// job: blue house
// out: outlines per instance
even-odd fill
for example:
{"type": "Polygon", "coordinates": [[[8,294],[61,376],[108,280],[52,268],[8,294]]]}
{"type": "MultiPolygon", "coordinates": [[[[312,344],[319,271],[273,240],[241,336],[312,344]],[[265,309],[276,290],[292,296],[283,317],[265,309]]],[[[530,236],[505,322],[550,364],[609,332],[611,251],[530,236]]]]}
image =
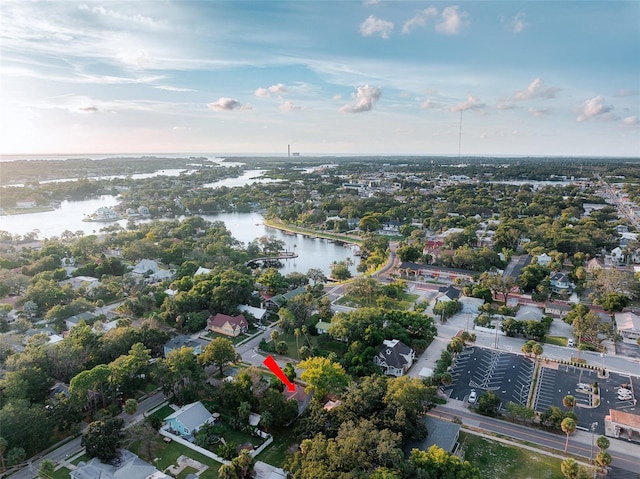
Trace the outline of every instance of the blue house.
{"type": "Polygon", "coordinates": [[[165,429],[174,434],[179,435],[186,439],[190,440],[201,427],[205,424],[214,422],[215,420],[213,416],[204,406],[200,401],[198,401],[184,406],[165,418],[165,429]]]}

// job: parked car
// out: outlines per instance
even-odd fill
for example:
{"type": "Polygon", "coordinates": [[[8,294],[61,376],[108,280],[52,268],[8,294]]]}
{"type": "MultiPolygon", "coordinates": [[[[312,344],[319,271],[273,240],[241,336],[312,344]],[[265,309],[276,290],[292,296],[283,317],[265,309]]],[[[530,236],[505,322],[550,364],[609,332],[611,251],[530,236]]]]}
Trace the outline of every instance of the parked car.
{"type": "Polygon", "coordinates": [[[472,389],[469,395],[468,402],[471,404],[475,404],[477,400],[477,392],[473,389],[472,389]]]}
{"type": "Polygon", "coordinates": [[[569,347],[573,347],[574,345],[574,341],[571,337],[569,340],[568,338],[567,345],[569,347]]]}

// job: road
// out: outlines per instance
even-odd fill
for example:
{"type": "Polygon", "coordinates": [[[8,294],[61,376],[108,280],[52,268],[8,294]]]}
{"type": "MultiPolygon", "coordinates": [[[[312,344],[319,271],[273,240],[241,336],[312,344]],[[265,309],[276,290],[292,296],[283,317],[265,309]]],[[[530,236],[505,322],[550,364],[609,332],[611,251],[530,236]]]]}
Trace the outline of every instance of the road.
{"type": "MultiPolygon", "coordinates": [[[[462,421],[463,425],[471,429],[497,434],[531,444],[553,449],[560,454],[564,451],[566,438],[565,434],[555,434],[528,426],[516,424],[497,419],[479,415],[465,408],[460,401],[450,400],[447,405],[439,405],[429,413],[433,416],[450,420],[458,416],[462,421]],[[455,404],[454,408],[450,404],[455,404]]],[[[640,451],[640,446],[615,439],[610,439],[611,444],[608,450],[613,459],[612,465],[629,472],[638,473],[638,455],[640,451]]],[[[570,455],[584,457],[588,463],[589,458],[597,453],[597,447],[592,450],[591,442],[593,438],[591,433],[577,430],[574,435],[570,437],[568,451],[570,455]]]]}
{"type": "MultiPolygon", "coordinates": [[[[31,459],[28,463],[27,467],[11,475],[11,479],[33,479],[37,477],[37,472],[43,460],[48,459],[57,464],[83,451],[81,444],[81,435],[55,449],[49,453],[41,457],[31,459]]],[[[142,420],[147,412],[163,403],[166,399],[162,393],[158,392],[141,401],[135,414],[131,415],[124,413],[120,414],[125,423],[125,428],[142,420]]]]}

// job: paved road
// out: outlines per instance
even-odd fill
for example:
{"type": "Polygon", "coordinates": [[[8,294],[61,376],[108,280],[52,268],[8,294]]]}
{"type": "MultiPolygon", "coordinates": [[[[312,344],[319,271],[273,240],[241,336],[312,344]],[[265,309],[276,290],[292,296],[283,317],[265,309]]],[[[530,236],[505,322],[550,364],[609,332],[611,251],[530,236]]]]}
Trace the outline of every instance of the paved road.
{"type": "MultiPolygon", "coordinates": [[[[28,467],[11,475],[11,479],[33,479],[37,477],[37,472],[43,459],[48,459],[57,464],[83,451],[81,444],[81,437],[78,437],[64,444],[42,457],[36,459],[32,458],[29,462],[28,467]]],[[[129,415],[121,412],[120,416],[124,419],[125,427],[140,421],[147,412],[163,403],[166,399],[162,393],[158,392],[148,397],[139,404],[137,412],[133,415],[129,415]]]]}
{"type": "MultiPolygon", "coordinates": [[[[467,409],[461,401],[450,400],[446,405],[439,405],[430,412],[432,416],[451,420],[454,416],[461,419],[464,426],[513,438],[547,448],[551,448],[562,453],[564,450],[566,438],[565,434],[556,434],[530,427],[479,415],[467,409]]],[[[638,473],[638,456],[640,452],[640,446],[611,438],[609,452],[613,458],[613,465],[626,471],[638,473]]],[[[591,442],[593,438],[591,433],[577,430],[574,435],[570,437],[568,450],[571,455],[580,456],[588,461],[592,453],[591,442]]],[[[593,451],[594,456],[597,452],[597,446],[593,451]]]]}

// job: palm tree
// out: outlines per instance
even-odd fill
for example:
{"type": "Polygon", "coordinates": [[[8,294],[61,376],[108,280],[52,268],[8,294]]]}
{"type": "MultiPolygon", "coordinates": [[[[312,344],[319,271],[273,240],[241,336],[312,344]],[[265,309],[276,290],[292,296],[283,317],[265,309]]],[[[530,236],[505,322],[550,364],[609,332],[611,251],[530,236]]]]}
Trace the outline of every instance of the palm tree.
{"type": "Polygon", "coordinates": [[[595,460],[596,464],[600,467],[603,474],[607,474],[607,467],[612,463],[612,459],[611,455],[607,452],[602,449],[596,456],[595,460]]]}
{"type": "Polygon", "coordinates": [[[566,434],[566,440],[564,452],[566,456],[568,450],[568,446],[569,436],[575,432],[576,428],[576,421],[569,417],[567,417],[561,421],[561,427],[562,431],[566,434]]]}
{"type": "Polygon", "coordinates": [[[294,333],[296,340],[296,349],[298,357],[298,360],[300,360],[300,354],[299,341],[299,337],[301,333],[300,328],[296,328],[294,329],[294,333]]]}
{"type": "Polygon", "coordinates": [[[597,447],[602,451],[608,449],[610,445],[610,442],[607,437],[603,436],[599,436],[596,442],[597,447]]]}
{"type": "Polygon", "coordinates": [[[566,479],[578,479],[580,471],[579,465],[573,458],[567,458],[562,461],[561,466],[561,471],[566,479]]]}
{"type": "Polygon", "coordinates": [[[570,395],[566,395],[563,399],[563,406],[568,409],[569,409],[570,407],[573,412],[576,402],[576,400],[574,396],[570,395]]]}

